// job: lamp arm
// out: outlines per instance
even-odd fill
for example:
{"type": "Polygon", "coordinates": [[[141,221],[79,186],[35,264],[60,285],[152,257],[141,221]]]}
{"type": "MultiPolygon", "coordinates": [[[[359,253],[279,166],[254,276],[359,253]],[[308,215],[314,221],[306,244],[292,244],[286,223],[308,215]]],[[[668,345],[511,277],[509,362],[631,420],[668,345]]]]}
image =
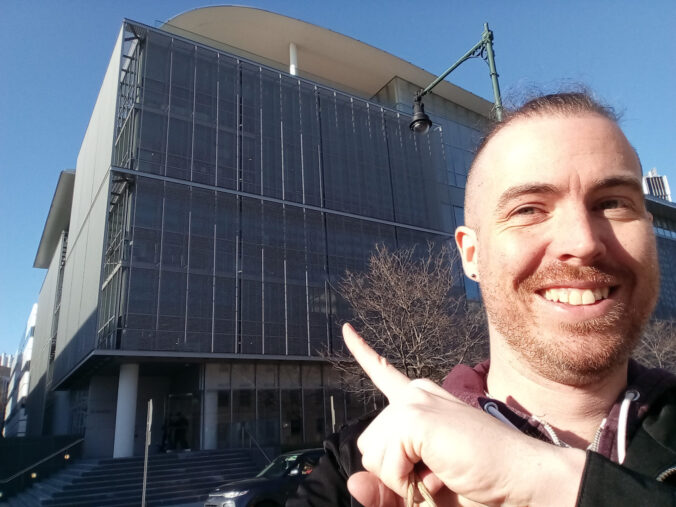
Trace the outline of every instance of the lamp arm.
{"type": "Polygon", "coordinates": [[[467,60],[475,56],[477,51],[481,50],[485,44],[484,38],[476,44],[455,63],[440,75],[431,83],[425,88],[420,91],[415,95],[418,97],[422,97],[428,93],[443,80],[453,71],[463,63],[467,60]]]}
{"type": "Polygon", "coordinates": [[[453,71],[468,59],[475,57],[485,49],[486,51],[486,59],[488,63],[494,96],[494,101],[496,117],[498,121],[502,121],[502,116],[503,110],[497,72],[492,44],[493,38],[493,33],[485,22],[481,40],[468,51],[456,62],[440,75],[431,83],[425,88],[418,91],[415,96],[415,101],[420,101],[423,96],[427,94],[453,71]]]}

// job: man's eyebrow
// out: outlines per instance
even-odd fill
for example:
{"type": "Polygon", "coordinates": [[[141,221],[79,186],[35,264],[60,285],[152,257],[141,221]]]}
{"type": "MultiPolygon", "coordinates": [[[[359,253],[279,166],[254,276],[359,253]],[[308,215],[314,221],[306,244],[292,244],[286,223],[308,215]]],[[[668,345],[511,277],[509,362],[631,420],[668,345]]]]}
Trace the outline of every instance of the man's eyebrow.
{"type": "Polygon", "coordinates": [[[515,186],[509,188],[502,193],[497,202],[496,209],[499,211],[506,207],[509,202],[524,195],[533,194],[553,194],[558,192],[558,190],[554,185],[543,183],[529,183],[515,186]]]}
{"type": "Polygon", "coordinates": [[[636,178],[629,176],[613,176],[606,178],[600,179],[594,182],[591,187],[593,191],[620,186],[626,186],[631,188],[631,190],[641,193],[643,196],[643,190],[641,182],[636,178]]]}
{"type": "MultiPolygon", "coordinates": [[[[535,194],[554,194],[560,191],[556,186],[545,183],[528,183],[511,187],[504,191],[497,201],[496,209],[499,211],[505,208],[509,202],[524,195],[535,194]]],[[[643,191],[641,183],[638,179],[630,176],[613,176],[600,179],[592,183],[591,190],[596,191],[619,186],[626,186],[643,195],[643,191]]]]}

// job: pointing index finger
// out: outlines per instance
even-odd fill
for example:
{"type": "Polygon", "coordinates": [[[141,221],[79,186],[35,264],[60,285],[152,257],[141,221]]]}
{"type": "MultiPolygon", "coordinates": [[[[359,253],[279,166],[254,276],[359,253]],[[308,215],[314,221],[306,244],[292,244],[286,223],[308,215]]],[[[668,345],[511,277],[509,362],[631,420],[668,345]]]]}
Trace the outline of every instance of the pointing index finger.
{"type": "Polygon", "coordinates": [[[410,382],[410,379],[400,372],[369,346],[356,332],[350,324],[346,323],[342,328],[344,342],[355,359],[380,391],[391,401],[397,397],[410,382]]]}

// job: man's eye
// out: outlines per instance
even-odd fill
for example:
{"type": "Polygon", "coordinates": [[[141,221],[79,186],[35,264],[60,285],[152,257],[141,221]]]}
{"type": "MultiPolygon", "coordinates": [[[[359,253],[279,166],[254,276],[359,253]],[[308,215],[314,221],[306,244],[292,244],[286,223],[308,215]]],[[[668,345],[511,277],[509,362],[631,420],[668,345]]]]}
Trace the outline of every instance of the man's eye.
{"type": "Polygon", "coordinates": [[[602,210],[600,211],[606,210],[627,208],[631,206],[625,200],[619,199],[609,199],[602,201],[597,205],[597,209],[602,210]]]}
{"type": "Polygon", "coordinates": [[[516,209],[513,214],[516,215],[532,215],[538,212],[539,210],[535,207],[529,206],[531,207],[524,207],[516,209]]]}
{"type": "Polygon", "coordinates": [[[608,209],[614,209],[620,207],[621,205],[620,201],[616,199],[612,199],[614,200],[609,200],[601,202],[598,207],[603,210],[608,209]]]}

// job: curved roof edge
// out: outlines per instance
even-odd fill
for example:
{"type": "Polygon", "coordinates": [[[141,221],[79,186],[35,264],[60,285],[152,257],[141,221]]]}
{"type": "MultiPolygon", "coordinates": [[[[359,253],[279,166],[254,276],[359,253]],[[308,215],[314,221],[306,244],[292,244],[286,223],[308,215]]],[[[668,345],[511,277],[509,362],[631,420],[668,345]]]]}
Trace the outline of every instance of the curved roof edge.
{"type": "Polygon", "coordinates": [[[33,267],[48,269],[52,259],[54,251],[60,240],[62,231],[68,229],[69,226],[75,176],[75,171],[61,171],[40,241],[34,262],[33,267]]]}
{"type": "MultiPolygon", "coordinates": [[[[313,24],[257,8],[237,6],[211,6],[194,9],[175,16],[159,28],[188,38],[201,37],[214,41],[279,64],[280,68],[289,68],[289,43],[294,42],[297,48],[298,75],[329,84],[370,99],[396,76],[423,88],[428,85],[436,76],[398,57],[350,37],[313,24]]],[[[433,93],[484,116],[489,116],[493,103],[447,81],[443,81],[434,89],[433,93]]]]}

